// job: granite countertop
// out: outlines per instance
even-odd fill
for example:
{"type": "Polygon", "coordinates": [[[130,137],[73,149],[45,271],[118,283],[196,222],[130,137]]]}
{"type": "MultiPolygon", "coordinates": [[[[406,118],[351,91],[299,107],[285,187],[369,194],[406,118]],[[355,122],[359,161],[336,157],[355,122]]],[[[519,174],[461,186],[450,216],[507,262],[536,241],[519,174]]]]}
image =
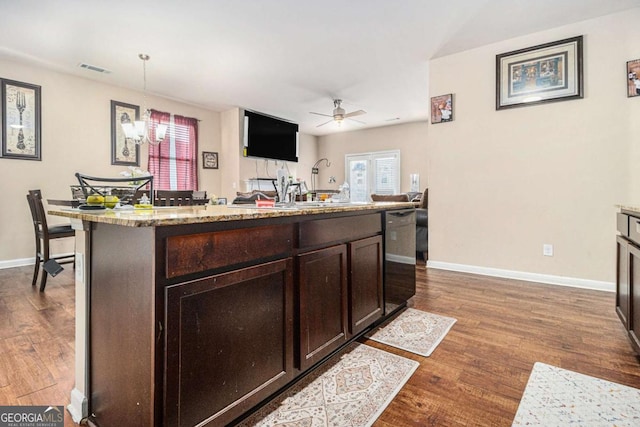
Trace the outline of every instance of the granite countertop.
{"type": "Polygon", "coordinates": [[[415,208],[411,202],[375,202],[364,204],[351,204],[331,203],[321,206],[299,206],[295,208],[257,208],[252,205],[218,205],[196,206],[166,207],[155,207],[151,209],[121,210],[108,209],[96,211],[73,208],[59,208],[49,207],[48,214],[92,222],[134,227],[145,227],[205,223],[223,221],[231,221],[320,214],[355,211],[400,209],[405,208],[415,208]]]}
{"type": "Polygon", "coordinates": [[[623,211],[628,211],[636,213],[640,213],[640,206],[635,206],[629,205],[620,204],[616,205],[616,207],[623,211]]]}

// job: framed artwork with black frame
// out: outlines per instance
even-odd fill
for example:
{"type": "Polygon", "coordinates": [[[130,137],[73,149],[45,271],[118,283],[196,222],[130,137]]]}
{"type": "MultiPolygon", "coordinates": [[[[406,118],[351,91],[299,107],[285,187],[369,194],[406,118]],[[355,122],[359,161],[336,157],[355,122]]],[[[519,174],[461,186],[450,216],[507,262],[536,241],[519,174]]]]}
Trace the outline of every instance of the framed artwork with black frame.
{"type": "Polygon", "coordinates": [[[41,161],[41,86],[10,80],[2,79],[1,83],[2,113],[2,150],[1,157],[5,158],[41,161]]]}
{"type": "Polygon", "coordinates": [[[125,137],[124,131],[122,127],[122,123],[130,123],[139,119],[139,106],[134,105],[111,100],[111,165],[120,165],[139,166],[140,162],[139,155],[139,145],[125,137]]]}
{"type": "Polygon", "coordinates": [[[203,169],[218,169],[218,153],[216,152],[204,152],[202,153],[203,157],[203,169]]]}
{"type": "Polygon", "coordinates": [[[453,119],[453,94],[448,94],[446,95],[437,96],[431,98],[431,123],[435,124],[447,122],[451,122],[453,119]]]}
{"type": "Polygon", "coordinates": [[[496,110],[552,102],[562,101],[583,98],[583,36],[570,38],[496,55],[496,110]]]}
{"type": "Polygon", "coordinates": [[[627,62],[627,97],[633,97],[640,96],[640,59],[636,59],[627,62]]]}

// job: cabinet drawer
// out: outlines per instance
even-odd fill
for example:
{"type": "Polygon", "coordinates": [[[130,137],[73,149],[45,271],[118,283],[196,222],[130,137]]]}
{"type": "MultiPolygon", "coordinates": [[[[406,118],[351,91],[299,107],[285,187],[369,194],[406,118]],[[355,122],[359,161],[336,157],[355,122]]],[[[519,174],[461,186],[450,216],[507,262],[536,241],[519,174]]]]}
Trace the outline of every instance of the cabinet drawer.
{"type": "Polygon", "coordinates": [[[640,245],[640,218],[637,218],[629,216],[628,231],[628,236],[635,244],[640,245]]]}
{"type": "Polygon", "coordinates": [[[238,229],[168,237],[166,243],[166,278],[172,278],[184,275],[276,256],[290,254],[292,248],[293,224],[238,229]]]}
{"type": "Polygon", "coordinates": [[[629,215],[628,215],[621,213],[617,213],[617,230],[620,234],[624,236],[629,237],[629,225],[630,219],[629,215]]]}
{"type": "Polygon", "coordinates": [[[382,229],[382,222],[380,214],[368,214],[338,218],[332,218],[307,221],[300,223],[299,228],[299,247],[302,248],[341,242],[351,241],[381,233],[382,229]]]}

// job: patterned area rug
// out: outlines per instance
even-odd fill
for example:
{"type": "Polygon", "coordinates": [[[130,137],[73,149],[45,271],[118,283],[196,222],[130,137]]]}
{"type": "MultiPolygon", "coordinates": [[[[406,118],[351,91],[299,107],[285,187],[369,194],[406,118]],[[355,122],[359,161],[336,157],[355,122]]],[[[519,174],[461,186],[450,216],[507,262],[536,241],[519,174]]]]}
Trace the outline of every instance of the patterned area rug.
{"type": "Polygon", "coordinates": [[[444,338],[453,325],[457,320],[453,318],[446,317],[410,308],[408,308],[394,319],[388,323],[368,334],[367,337],[373,340],[427,357],[432,353],[437,346],[444,338]]]}
{"type": "Polygon", "coordinates": [[[346,347],[346,351],[336,356],[305,378],[242,422],[238,426],[323,427],[350,427],[371,426],[418,367],[419,363],[363,344],[353,343],[346,347]]]}
{"type": "Polygon", "coordinates": [[[640,426],[640,390],[537,362],[534,366],[512,425],[515,426],[566,426],[570,425],[594,427],[605,426],[640,426]]]}

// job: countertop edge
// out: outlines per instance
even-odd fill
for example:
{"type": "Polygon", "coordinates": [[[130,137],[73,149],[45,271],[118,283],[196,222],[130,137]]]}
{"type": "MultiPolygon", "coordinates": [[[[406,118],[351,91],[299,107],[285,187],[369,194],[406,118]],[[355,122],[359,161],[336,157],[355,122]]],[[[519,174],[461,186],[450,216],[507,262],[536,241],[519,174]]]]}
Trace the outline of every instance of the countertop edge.
{"type": "Polygon", "coordinates": [[[232,207],[225,205],[192,206],[155,208],[150,210],[116,210],[106,209],[102,211],[85,211],[75,208],[49,208],[48,213],[52,215],[96,223],[101,223],[131,227],[147,227],[192,224],[285,217],[325,214],[329,213],[416,208],[412,202],[375,202],[367,204],[356,204],[344,206],[303,207],[292,209],[241,207],[232,207]]]}

